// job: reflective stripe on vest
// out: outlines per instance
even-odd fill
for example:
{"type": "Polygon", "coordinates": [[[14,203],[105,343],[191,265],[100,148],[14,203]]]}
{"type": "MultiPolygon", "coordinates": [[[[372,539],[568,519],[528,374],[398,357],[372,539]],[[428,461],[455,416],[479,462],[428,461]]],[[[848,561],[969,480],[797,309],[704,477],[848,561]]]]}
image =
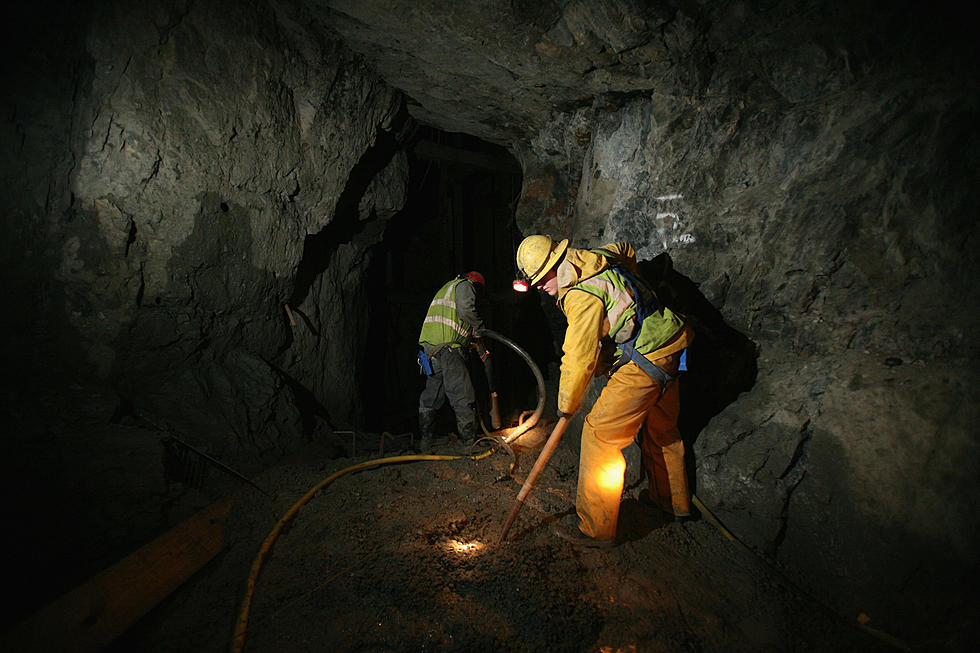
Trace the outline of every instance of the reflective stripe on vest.
{"type": "Polygon", "coordinates": [[[427,342],[433,345],[437,345],[445,343],[453,343],[466,344],[469,332],[469,326],[463,323],[458,314],[455,299],[455,291],[457,286],[465,281],[464,279],[455,279],[448,282],[437,292],[428,309],[419,337],[419,342],[427,342]]]}
{"type": "Polygon", "coordinates": [[[603,301],[610,326],[609,336],[618,344],[626,342],[632,337],[636,326],[636,305],[628,289],[620,276],[608,270],[582,282],[580,285],[595,289],[591,292],[603,301]]]}

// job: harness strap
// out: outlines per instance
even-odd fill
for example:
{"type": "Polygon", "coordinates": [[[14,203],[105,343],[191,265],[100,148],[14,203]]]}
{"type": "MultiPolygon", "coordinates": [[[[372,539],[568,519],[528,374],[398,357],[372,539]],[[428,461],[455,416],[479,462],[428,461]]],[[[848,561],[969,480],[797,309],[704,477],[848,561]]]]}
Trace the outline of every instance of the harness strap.
{"type": "Polygon", "coordinates": [[[619,360],[613,367],[610,373],[614,372],[631,360],[647,373],[660,387],[660,397],[664,394],[669,383],[676,379],[637,351],[634,345],[642,329],[644,320],[655,312],[658,306],[656,298],[651,291],[624,266],[615,265],[611,268],[624,279],[633,295],[637,309],[636,326],[631,338],[626,342],[618,345],[626,355],[619,360]]]}
{"type": "MultiPolygon", "coordinates": [[[[619,346],[629,358],[648,374],[660,387],[660,397],[666,391],[668,384],[675,380],[676,377],[672,376],[663,369],[638,352],[632,345],[632,342],[619,345],[619,346]]],[[[626,355],[611,369],[612,374],[628,361],[626,355]]]]}

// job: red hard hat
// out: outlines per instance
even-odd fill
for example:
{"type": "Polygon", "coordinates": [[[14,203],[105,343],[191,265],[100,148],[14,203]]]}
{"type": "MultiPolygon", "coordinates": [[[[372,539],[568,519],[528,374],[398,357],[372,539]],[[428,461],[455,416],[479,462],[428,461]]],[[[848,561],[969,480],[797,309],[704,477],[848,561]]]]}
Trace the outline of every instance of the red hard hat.
{"type": "Polygon", "coordinates": [[[485,287],[486,283],[484,278],[482,274],[476,271],[470,271],[463,275],[485,287]]]}

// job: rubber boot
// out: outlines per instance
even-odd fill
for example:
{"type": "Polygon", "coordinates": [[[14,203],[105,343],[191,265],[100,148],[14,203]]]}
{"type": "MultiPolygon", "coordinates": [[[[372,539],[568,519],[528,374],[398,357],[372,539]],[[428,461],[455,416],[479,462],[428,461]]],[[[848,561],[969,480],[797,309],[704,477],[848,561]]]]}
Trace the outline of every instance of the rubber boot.
{"type": "Polygon", "coordinates": [[[425,454],[430,453],[432,448],[433,434],[433,426],[435,419],[436,411],[420,411],[419,414],[420,437],[419,448],[420,453],[425,454]]]}
{"type": "Polygon", "coordinates": [[[477,419],[477,413],[475,407],[472,407],[469,421],[464,423],[458,423],[459,433],[459,443],[465,447],[470,447],[475,443],[477,430],[476,425],[477,419]]]}
{"type": "Polygon", "coordinates": [[[462,435],[459,439],[459,443],[464,447],[471,447],[476,441],[474,434],[468,434],[466,435],[462,435]]]}

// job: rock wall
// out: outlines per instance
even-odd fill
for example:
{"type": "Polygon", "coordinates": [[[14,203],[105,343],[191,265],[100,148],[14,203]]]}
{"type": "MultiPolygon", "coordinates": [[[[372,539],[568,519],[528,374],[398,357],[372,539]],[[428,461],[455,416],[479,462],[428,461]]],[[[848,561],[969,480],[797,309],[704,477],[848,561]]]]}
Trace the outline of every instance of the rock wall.
{"type": "Polygon", "coordinates": [[[976,47],[966,40],[967,20],[921,5],[808,2],[637,3],[625,0],[524,3],[354,2],[344,0],[140,3],[49,1],[7,10],[0,97],[0,214],[3,220],[5,400],[25,400],[35,387],[94,379],[115,389],[135,410],[205,439],[211,453],[261,466],[261,456],[310,435],[315,423],[341,428],[356,421],[368,311],[362,296],[372,247],[404,201],[407,163],[398,148],[412,116],[442,129],[459,129],[512,148],[525,173],[517,221],[523,231],[572,237],[578,246],[630,239],[664,298],[690,315],[698,334],[685,387],[683,430],[690,444],[698,495],[747,543],[771,555],[841,611],[924,623],[956,608],[963,588],[955,576],[976,566],[976,406],[970,394],[977,381],[977,200],[972,188],[978,161],[976,47]],[[407,109],[392,84],[412,96],[407,109]]]}
{"type": "Polygon", "coordinates": [[[585,247],[617,240],[631,241],[663,297],[690,315],[699,336],[684,385],[683,429],[692,455],[698,495],[743,541],[773,557],[844,614],[879,616],[900,633],[908,620],[921,624],[955,609],[970,589],[958,579],[964,568],[975,567],[979,537],[971,512],[980,497],[975,476],[980,453],[975,426],[980,415],[970,397],[978,375],[976,257],[978,203],[971,184],[979,154],[970,126],[977,121],[975,58],[964,58],[954,25],[939,49],[941,30],[929,20],[892,23],[890,17],[809,6],[795,15],[782,5],[753,11],[747,3],[732,3],[704,18],[692,59],[711,64],[656,92],[597,97],[591,107],[560,114],[518,151],[526,174],[518,220],[523,231],[547,233],[585,247]]]}
{"type": "Polygon", "coordinates": [[[364,335],[361,280],[385,221],[403,202],[407,168],[397,140],[404,118],[400,97],[292,2],[80,3],[64,10],[64,23],[49,29],[44,15],[27,13],[19,23],[38,30],[17,40],[30,61],[10,74],[16,92],[4,98],[4,208],[13,238],[8,247],[17,281],[7,289],[18,308],[10,330],[31,347],[50,349],[60,365],[114,387],[144,415],[170,424],[228,460],[280,450],[311,434],[304,412],[317,412],[336,428],[350,423],[357,408],[357,385],[350,382],[364,335]],[[293,301],[297,326],[291,326],[284,305],[293,301]]]}

